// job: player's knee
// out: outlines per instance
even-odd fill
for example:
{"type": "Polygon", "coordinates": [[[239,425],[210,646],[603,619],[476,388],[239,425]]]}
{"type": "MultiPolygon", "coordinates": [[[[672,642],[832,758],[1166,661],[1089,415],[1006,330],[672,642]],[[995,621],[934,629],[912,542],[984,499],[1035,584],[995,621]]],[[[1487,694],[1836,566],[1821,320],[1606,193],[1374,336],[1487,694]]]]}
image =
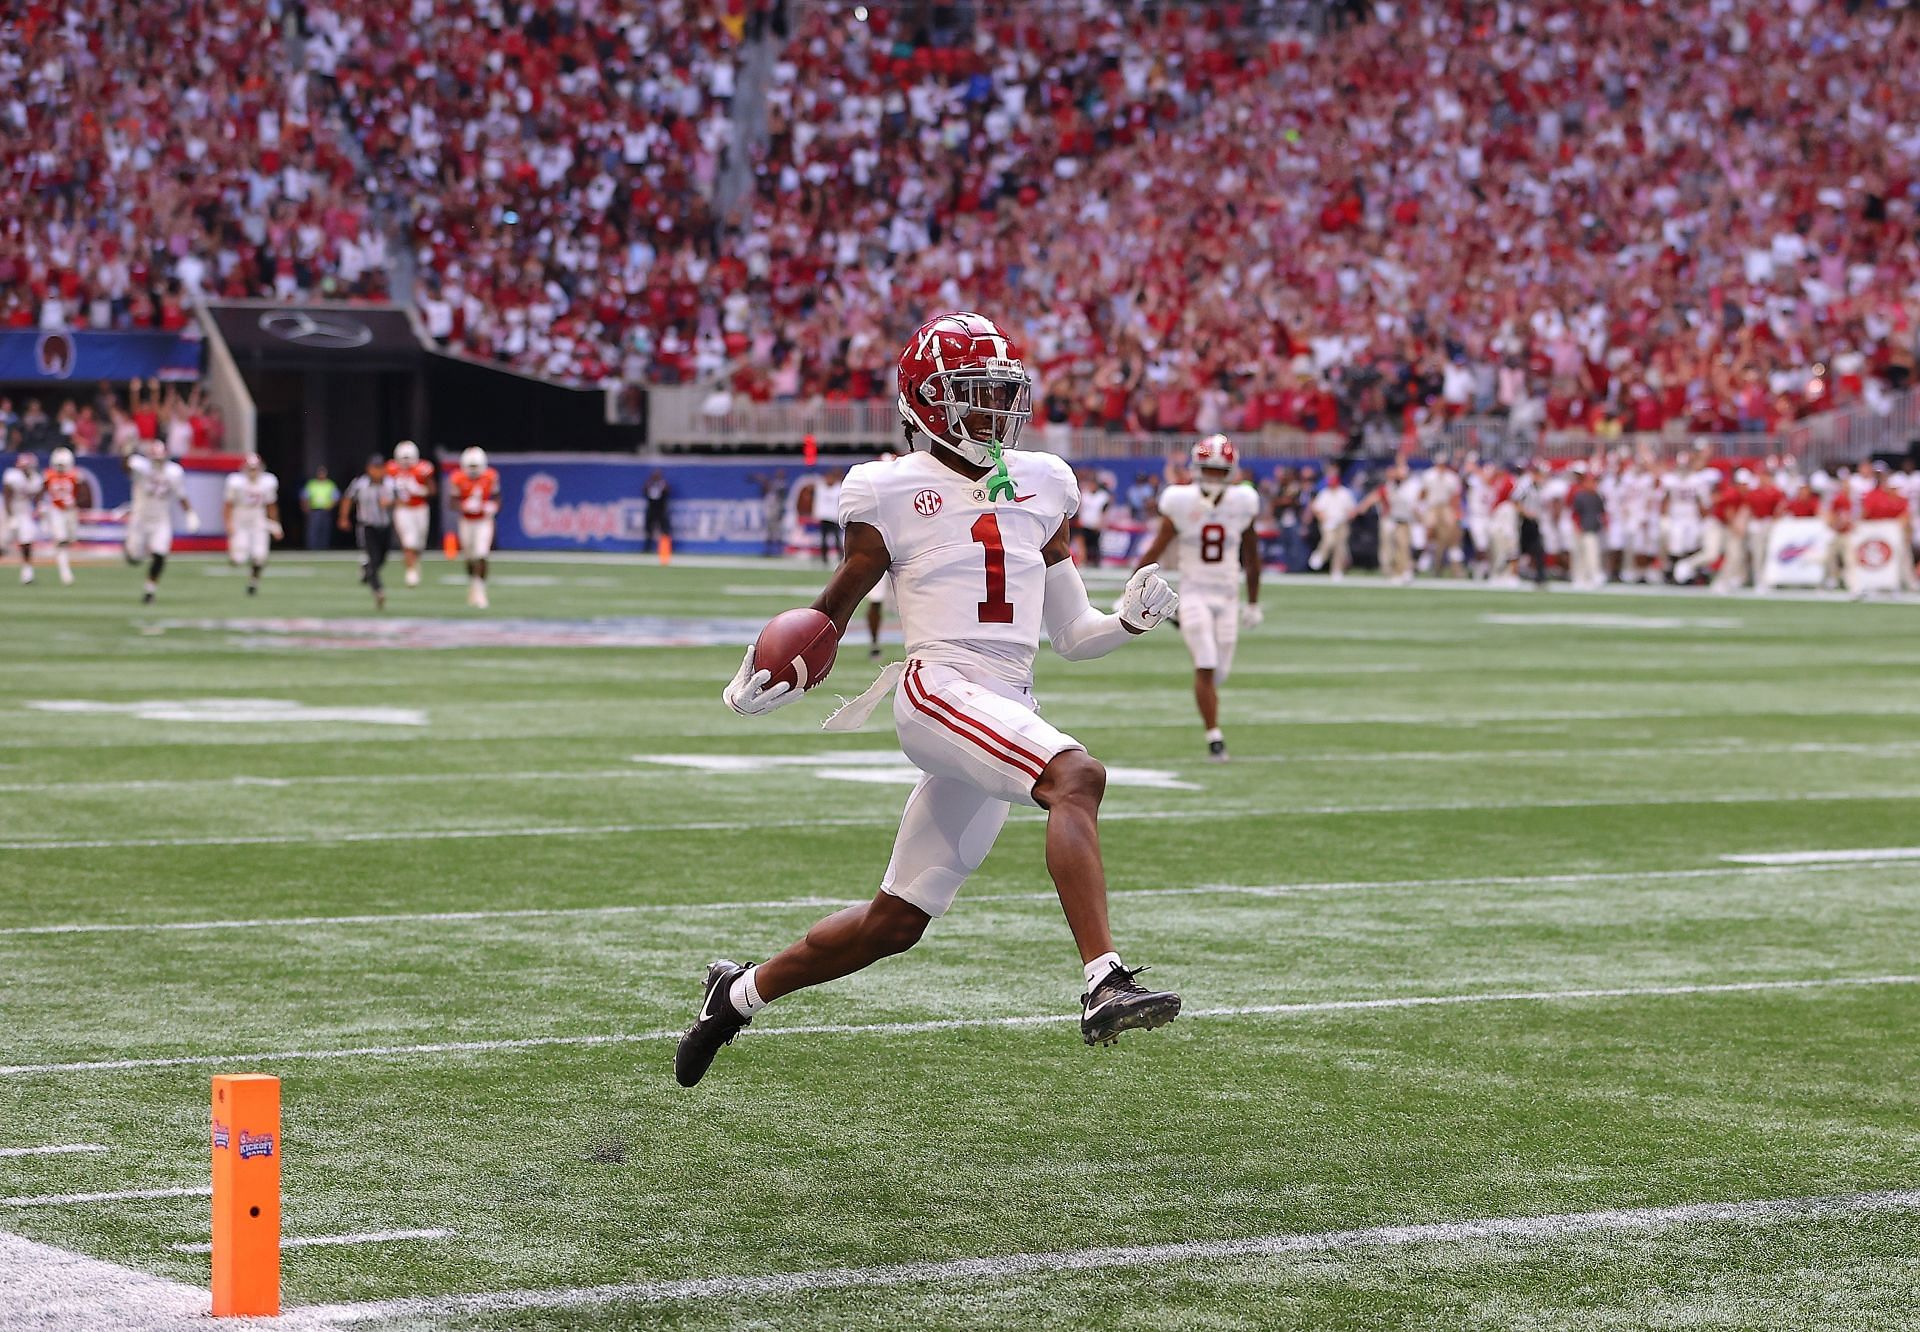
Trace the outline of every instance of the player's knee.
{"type": "Polygon", "coordinates": [[[1051,809],[1063,803],[1079,803],[1098,805],[1104,796],[1107,774],[1104,765],[1083,750],[1065,750],[1047,764],[1033,790],[1034,799],[1043,807],[1051,809]]]}
{"type": "Polygon", "coordinates": [[[883,895],[868,906],[863,923],[863,931],[872,949],[879,955],[885,956],[907,951],[920,941],[931,919],[925,912],[899,898],[883,895]]]}

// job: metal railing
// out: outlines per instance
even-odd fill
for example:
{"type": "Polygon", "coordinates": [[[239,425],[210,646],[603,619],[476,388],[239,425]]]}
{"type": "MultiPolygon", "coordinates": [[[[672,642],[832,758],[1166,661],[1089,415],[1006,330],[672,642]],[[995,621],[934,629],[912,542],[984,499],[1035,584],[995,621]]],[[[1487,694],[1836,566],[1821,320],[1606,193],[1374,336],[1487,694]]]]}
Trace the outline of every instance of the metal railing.
{"type": "MultiPolygon", "coordinates": [[[[1497,416],[1471,416],[1427,424],[1417,432],[1416,450],[1423,455],[1478,456],[1502,462],[1529,458],[1572,459],[1624,447],[1661,458],[1704,448],[1714,457],[1790,455],[1809,468],[1857,462],[1873,454],[1904,451],[1920,433],[1920,388],[1895,395],[1879,412],[1864,403],[1794,422],[1775,432],[1691,433],[1682,428],[1620,434],[1545,429],[1497,416]]],[[[901,427],[891,400],[753,402],[719,389],[688,387],[648,391],[648,443],[655,452],[751,452],[799,447],[809,434],[822,450],[888,449],[900,442],[901,427]]],[[[1157,458],[1186,452],[1196,436],[1191,432],[1121,433],[1036,422],[1029,425],[1027,439],[1065,457],[1157,458]]],[[[1344,451],[1348,441],[1340,433],[1271,429],[1228,434],[1243,455],[1251,457],[1331,457],[1344,451]]],[[[1367,456],[1391,454],[1404,442],[1399,432],[1382,430],[1365,433],[1367,456]]]]}
{"type": "Polygon", "coordinates": [[[1809,464],[1829,465],[1840,462],[1855,463],[1878,453],[1905,452],[1920,436],[1920,387],[1901,391],[1882,404],[1887,410],[1879,411],[1866,401],[1796,421],[1782,430],[1782,450],[1809,464]]]}

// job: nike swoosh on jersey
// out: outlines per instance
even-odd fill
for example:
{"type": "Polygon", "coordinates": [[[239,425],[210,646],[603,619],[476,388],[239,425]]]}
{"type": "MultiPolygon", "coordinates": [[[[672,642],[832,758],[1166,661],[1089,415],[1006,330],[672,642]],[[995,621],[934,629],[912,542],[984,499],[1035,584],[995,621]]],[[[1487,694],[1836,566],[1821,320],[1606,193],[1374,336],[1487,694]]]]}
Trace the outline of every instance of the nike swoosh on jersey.
{"type": "Polygon", "coordinates": [[[1013,495],[1013,502],[1018,503],[1025,503],[1035,498],[1035,495],[1030,494],[1026,496],[1013,495]]]}

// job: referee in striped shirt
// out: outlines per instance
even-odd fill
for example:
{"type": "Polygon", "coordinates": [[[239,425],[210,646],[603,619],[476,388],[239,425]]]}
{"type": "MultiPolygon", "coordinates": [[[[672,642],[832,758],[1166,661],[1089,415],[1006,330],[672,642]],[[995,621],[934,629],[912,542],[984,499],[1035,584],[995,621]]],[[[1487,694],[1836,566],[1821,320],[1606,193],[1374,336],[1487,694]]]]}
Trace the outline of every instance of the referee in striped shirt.
{"type": "Polygon", "coordinates": [[[385,596],[380,574],[392,545],[392,512],[396,499],[396,488],[386,473],[384,459],[376,453],[368,458],[365,472],[349,485],[340,502],[338,528],[344,532],[357,522],[366,558],[364,581],[371,587],[377,609],[385,609],[385,596]]]}

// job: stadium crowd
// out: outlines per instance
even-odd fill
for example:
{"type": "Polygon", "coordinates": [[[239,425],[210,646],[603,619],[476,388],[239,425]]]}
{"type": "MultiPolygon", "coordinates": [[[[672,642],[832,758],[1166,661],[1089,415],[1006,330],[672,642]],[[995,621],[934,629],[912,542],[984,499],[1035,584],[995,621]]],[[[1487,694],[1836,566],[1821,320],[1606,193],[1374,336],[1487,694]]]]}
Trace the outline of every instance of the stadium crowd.
{"type": "Polygon", "coordinates": [[[0,324],[10,328],[181,329],[189,321],[188,296],[195,290],[230,298],[384,295],[388,241],[371,216],[344,149],[309,112],[305,80],[289,77],[289,57],[273,5],[250,0],[187,0],[151,5],[104,0],[13,6],[0,24],[0,308],[0,324]]]}
{"type": "Polygon", "coordinates": [[[1278,24],[1271,4],[984,3],[972,29],[912,27],[892,7],[748,0],[661,0],[636,15],[611,0],[309,0],[289,41],[278,0],[185,0],[165,6],[33,4],[0,27],[0,60],[14,87],[0,102],[0,321],[16,326],[179,327],[188,288],[229,296],[382,295],[394,264],[368,195],[400,201],[425,327],[444,345],[564,380],[682,382],[726,372],[749,399],[885,398],[898,339],[932,306],[987,308],[1024,340],[1046,422],[1122,430],[1348,430],[1361,423],[1498,413],[1553,429],[1753,431],[1912,385],[1920,323],[1920,21],[1905,7],[1865,0],[1681,0],[1669,5],[1392,0],[1318,31],[1278,24]],[[762,38],[777,44],[765,90],[765,147],[736,143],[743,53],[762,38]],[[729,165],[752,172],[739,216],[721,217],[715,194],[729,165]]]}

